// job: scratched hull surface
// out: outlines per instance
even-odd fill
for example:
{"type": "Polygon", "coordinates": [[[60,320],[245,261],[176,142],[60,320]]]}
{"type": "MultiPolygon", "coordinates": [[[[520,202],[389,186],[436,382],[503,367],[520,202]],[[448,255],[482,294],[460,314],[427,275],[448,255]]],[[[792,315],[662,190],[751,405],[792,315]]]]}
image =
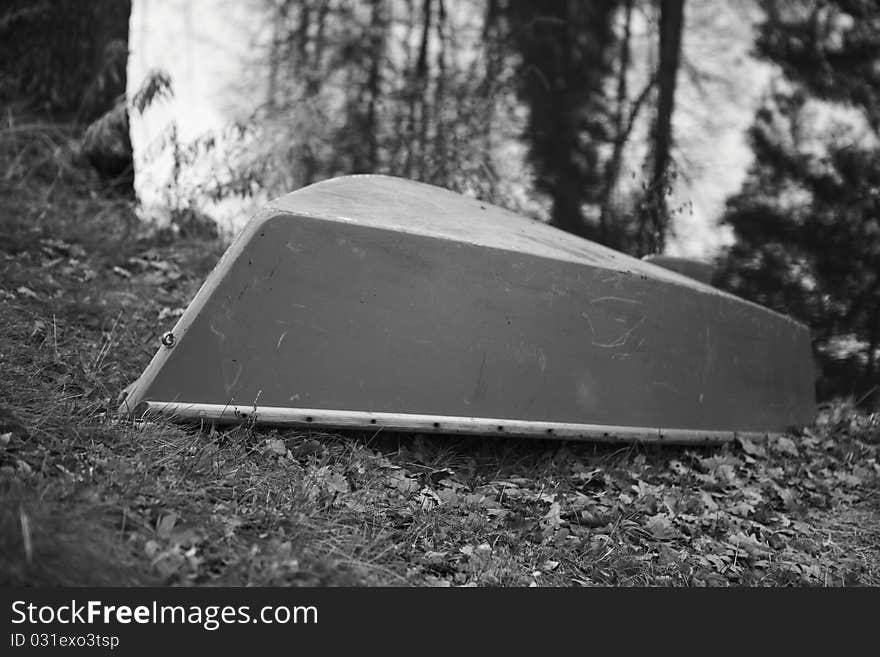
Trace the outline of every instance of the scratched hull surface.
{"type": "Polygon", "coordinates": [[[357,176],[322,182],[277,200],[243,230],[173,330],[174,346],[162,348],[130,392],[124,408],[168,412],[179,416],[230,419],[243,414],[278,423],[470,432],[505,431],[510,434],[601,438],[725,439],[737,432],[774,432],[810,422],[815,408],[808,329],[787,318],[687,278],[490,206],[431,186],[379,176],[357,176]]]}

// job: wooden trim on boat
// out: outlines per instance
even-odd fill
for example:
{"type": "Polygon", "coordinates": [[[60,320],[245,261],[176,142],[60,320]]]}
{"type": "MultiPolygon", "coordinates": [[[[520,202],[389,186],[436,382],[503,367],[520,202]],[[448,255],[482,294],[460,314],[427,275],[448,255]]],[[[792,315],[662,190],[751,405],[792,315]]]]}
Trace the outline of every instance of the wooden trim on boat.
{"type": "Polygon", "coordinates": [[[717,444],[732,441],[738,436],[752,440],[780,434],[771,432],[635,427],[506,419],[377,412],[254,406],[243,406],[177,402],[145,401],[138,404],[132,413],[136,421],[161,416],[176,420],[213,421],[224,423],[239,423],[254,422],[303,428],[307,427],[358,430],[371,430],[410,431],[423,433],[491,435],[607,442],[639,442],[673,444],[717,444]]]}

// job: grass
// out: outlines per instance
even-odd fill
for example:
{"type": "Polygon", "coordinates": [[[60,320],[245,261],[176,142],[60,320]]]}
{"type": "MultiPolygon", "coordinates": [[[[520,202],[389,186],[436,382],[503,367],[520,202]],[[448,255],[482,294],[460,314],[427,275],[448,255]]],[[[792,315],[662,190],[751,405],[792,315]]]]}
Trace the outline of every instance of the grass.
{"type": "Polygon", "coordinates": [[[129,203],[106,194],[79,160],[66,127],[7,122],[0,137],[0,585],[414,585],[457,586],[682,585],[880,585],[880,418],[841,402],[824,408],[815,427],[780,440],[699,449],[407,435],[261,430],[246,426],[196,429],[170,424],[130,425],[114,415],[120,391],[140,373],[157,348],[159,338],[195,292],[225,246],[215,239],[182,239],[138,222],[129,203]]]}

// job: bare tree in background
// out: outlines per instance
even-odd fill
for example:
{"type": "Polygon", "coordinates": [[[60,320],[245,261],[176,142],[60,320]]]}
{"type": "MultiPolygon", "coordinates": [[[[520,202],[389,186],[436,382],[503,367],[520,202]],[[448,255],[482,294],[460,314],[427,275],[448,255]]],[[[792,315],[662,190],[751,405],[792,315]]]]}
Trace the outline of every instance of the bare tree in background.
{"type": "Polygon", "coordinates": [[[672,125],[677,77],[679,68],[684,17],[684,0],[659,0],[660,13],[659,38],[659,60],[657,74],[658,96],[652,140],[652,163],[645,201],[642,206],[643,215],[639,237],[639,252],[644,253],[661,253],[665,247],[667,229],[669,221],[669,210],[666,197],[670,191],[671,161],[670,154],[673,142],[672,125]]]}
{"type": "Polygon", "coordinates": [[[519,55],[518,94],[530,111],[525,137],[529,147],[529,158],[535,168],[537,188],[551,198],[551,223],[566,231],[595,239],[603,239],[602,228],[584,214],[588,206],[598,210],[601,199],[602,167],[600,161],[600,146],[610,139],[610,105],[605,89],[612,70],[611,60],[615,38],[613,24],[617,0],[606,0],[584,3],[573,0],[551,3],[521,0],[510,4],[508,10],[512,26],[512,41],[519,55]]]}
{"type": "Polygon", "coordinates": [[[635,0],[625,0],[622,11],[622,33],[618,43],[619,50],[615,84],[613,140],[611,154],[606,161],[602,185],[598,240],[602,243],[624,251],[636,251],[633,226],[638,226],[638,221],[632,221],[633,207],[625,204],[620,208],[615,201],[615,192],[619,185],[624,162],[624,154],[642,110],[647,104],[656,85],[657,74],[652,69],[648,74],[648,78],[635,97],[631,97],[631,92],[628,81],[633,69],[632,43],[633,39],[632,28],[636,6],[635,0]]]}
{"type": "Polygon", "coordinates": [[[484,33],[503,38],[496,0],[489,4],[458,0],[450,12],[451,0],[378,0],[369,3],[364,0],[265,0],[265,18],[272,26],[273,36],[265,52],[267,101],[253,118],[253,124],[263,131],[261,155],[277,161],[276,173],[267,172],[266,184],[281,191],[334,175],[369,172],[403,176],[459,190],[478,193],[489,201],[503,202],[494,170],[494,136],[513,127],[512,112],[501,106],[513,97],[509,91],[511,74],[498,40],[482,41],[484,33]]]}
{"type": "MultiPolygon", "coordinates": [[[[255,0],[270,38],[262,47],[249,94],[266,100],[245,123],[255,139],[241,151],[242,180],[255,180],[270,193],[281,193],[324,178],[353,173],[385,173],[432,183],[522,211],[522,207],[563,229],[637,255],[656,249],[644,235],[662,233],[666,219],[646,217],[641,233],[637,207],[644,198],[621,174],[633,158],[632,137],[644,138],[644,116],[657,99],[655,131],[656,180],[667,180],[676,62],[668,56],[681,46],[668,25],[659,48],[651,14],[657,0],[562,1],[550,3],[528,0],[255,0]],[[651,59],[647,65],[641,59],[647,42],[651,42],[651,59]],[[660,75],[654,53],[662,50],[660,75]]],[[[673,28],[682,29],[681,10],[677,20],[666,20],[673,28]]]]}

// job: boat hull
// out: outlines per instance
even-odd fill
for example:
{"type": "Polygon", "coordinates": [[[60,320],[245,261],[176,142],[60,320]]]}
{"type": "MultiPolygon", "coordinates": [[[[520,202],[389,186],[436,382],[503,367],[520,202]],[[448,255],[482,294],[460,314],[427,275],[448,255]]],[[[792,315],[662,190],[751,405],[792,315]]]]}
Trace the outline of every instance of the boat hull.
{"type": "MultiPolygon", "coordinates": [[[[720,441],[741,433],[779,432],[811,421],[814,405],[809,333],[805,327],[760,307],[618,253],[612,269],[600,260],[546,248],[546,238],[527,250],[480,235],[458,239],[430,230],[411,232],[396,224],[369,221],[332,208],[345,193],[348,206],[377,186],[407,191],[396,195],[411,212],[425,213],[424,207],[407,202],[406,194],[427,194],[435,205],[461,202],[477,222],[490,207],[433,187],[377,176],[324,182],[329,201],[297,200],[295,192],[257,216],[230,248],[172,332],[174,344],[162,348],[130,392],[125,411],[160,412],[187,419],[250,420],[278,424],[621,440],[720,441]]],[[[522,234],[543,233],[548,227],[504,216],[522,234]]],[[[571,236],[552,236],[581,249],[594,245],[571,236]]]]}

